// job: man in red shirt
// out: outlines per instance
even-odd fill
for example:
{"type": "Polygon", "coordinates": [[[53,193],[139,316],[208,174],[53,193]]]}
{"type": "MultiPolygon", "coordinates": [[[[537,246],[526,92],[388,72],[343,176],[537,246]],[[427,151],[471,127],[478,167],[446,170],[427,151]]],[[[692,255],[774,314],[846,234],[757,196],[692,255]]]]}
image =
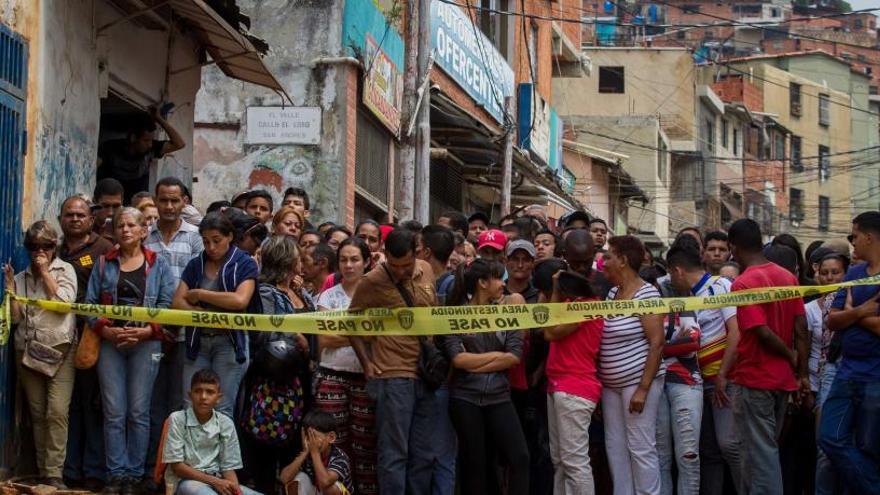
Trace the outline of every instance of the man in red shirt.
{"type": "MultiPolygon", "coordinates": [[[[783,494],[783,489],[777,439],[781,431],[788,393],[810,390],[808,368],[809,344],[803,300],[798,298],[788,300],[737,307],[737,320],[741,335],[737,350],[737,358],[731,376],[733,384],[733,411],[741,439],[742,471],[740,493],[783,494]]],[[[733,224],[728,233],[732,255],[745,270],[732,285],[732,292],[769,287],[798,285],[797,279],[785,269],[766,260],[762,254],[762,238],[759,225],[751,219],[740,219],[733,224]]]]}

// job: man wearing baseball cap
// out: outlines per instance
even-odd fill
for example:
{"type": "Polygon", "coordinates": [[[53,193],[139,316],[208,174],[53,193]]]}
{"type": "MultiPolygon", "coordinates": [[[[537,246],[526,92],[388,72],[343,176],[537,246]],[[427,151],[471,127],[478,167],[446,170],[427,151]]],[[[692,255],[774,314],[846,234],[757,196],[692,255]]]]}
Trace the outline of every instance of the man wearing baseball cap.
{"type": "Polygon", "coordinates": [[[477,253],[481,258],[499,261],[505,263],[505,249],[508,241],[507,236],[501,231],[496,229],[492,229],[480,233],[478,237],[477,249],[477,253]]]}
{"type": "Polygon", "coordinates": [[[536,249],[532,243],[523,239],[518,239],[508,243],[505,250],[506,258],[506,266],[509,277],[507,281],[507,290],[511,293],[518,293],[522,295],[528,304],[537,302],[539,291],[532,285],[531,281],[536,254],[536,249]]]}
{"type": "MultiPolygon", "coordinates": [[[[552,487],[553,473],[552,461],[549,456],[547,410],[542,375],[549,347],[540,329],[530,329],[523,333],[524,344],[522,357],[520,363],[508,371],[511,390],[511,397],[518,413],[531,454],[530,471],[530,487],[542,487],[542,491],[552,487]]],[[[529,303],[537,303],[539,291],[531,282],[536,254],[536,249],[532,243],[524,239],[517,239],[508,242],[505,251],[508,278],[505,293],[519,293],[529,303]]]]}

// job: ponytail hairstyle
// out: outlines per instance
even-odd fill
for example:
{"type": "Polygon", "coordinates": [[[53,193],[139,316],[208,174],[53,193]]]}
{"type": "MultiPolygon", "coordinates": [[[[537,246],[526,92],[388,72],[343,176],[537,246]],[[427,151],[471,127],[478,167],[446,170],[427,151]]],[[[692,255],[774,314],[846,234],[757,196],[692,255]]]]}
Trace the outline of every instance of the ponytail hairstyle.
{"type": "Polygon", "coordinates": [[[505,272],[505,267],[501,262],[494,260],[490,260],[479,258],[468,264],[462,264],[456,269],[454,282],[449,294],[446,299],[447,305],[455,306],[468,304],[477,289],[478,281],[496,278],[501,279],[505,272]]]}

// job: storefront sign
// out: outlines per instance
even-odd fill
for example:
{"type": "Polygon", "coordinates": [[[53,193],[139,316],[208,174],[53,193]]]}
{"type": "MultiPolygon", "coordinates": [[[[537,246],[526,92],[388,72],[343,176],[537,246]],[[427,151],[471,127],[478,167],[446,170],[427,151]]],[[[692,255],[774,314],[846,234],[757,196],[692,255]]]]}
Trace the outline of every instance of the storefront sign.
{"type": "Polygon", "coordinates": [[[313,145],[320,144],[321,138],[321,109],[317,107],[248,107],[246,125],[246,144],[298,144],[313,145]]]}
{"type": "Polygon", "coordinates": [[[404,43],[390,14],[397,2],[377,0],[346,1],[343,17],[342,44],[348,55],[358,57],[364,65],[363,103],[395,137],[399,136],[401,124],[402,96],[404,56],[404,43]]]}
{"type": "Polygon", "coordinates": [[[532,156],[544,164],[549,164],[551,144],[551,110],[549,104],[538,94],[533,83],[522,83],[519,87],[519,100],[518,104],[519,122],[519,146],[531,152],[532,156]]]}
{"type": "Polygon", "coordinates": [[[363,102],[397,138],[400,132],[403,77],[398,67],[379,46],[377,42],[369,33],[365,35],[365,59],[368,64],[364,82],[363,102]]]}
{"type": "Polygon", "coordinates": [[[510,66],[488,38],[478,29],[460,6],[433,0],[431,10],[432,44],[435,63],[464,89],[478,104],[482,106],[500,123],[504,123],[504,97],[514,95],[514,75],[510,66]]]}

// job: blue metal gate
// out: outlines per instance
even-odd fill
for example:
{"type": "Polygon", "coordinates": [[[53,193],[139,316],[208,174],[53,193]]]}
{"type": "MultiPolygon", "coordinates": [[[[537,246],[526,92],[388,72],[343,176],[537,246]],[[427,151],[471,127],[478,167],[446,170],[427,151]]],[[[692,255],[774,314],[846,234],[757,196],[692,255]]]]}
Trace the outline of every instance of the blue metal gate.
{"type": "MultiPolygon", "coordinates": [[[[17,270],[23,269],[22,232],[22,186],[26,137],[25,109],[27,78],[27,44],[21,36],[11,31],[7,26],[0,24],[0,263],[13,262],[17,270]]],[[[11,433],[13,425],[13,411],[15,388],[13,368],[14,355],[9,344],[0,348],[0,473],[8,468],[15,455],[11,433]]],[[[0,287],[4,282],[0,276],[0,287]]]]}

